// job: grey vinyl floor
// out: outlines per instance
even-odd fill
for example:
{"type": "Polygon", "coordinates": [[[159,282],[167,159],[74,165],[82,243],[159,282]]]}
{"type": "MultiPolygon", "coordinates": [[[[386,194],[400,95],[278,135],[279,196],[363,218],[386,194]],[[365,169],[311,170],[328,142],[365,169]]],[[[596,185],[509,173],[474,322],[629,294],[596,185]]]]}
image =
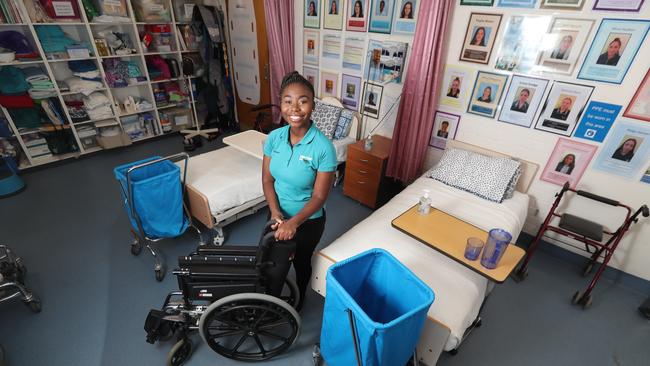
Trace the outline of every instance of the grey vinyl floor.
{"type": "MultiPolygon", "coordinates": [[[[130,238],[129,227],[112,170],[117,165],[155,155],[171,154],[182,150],[181,137],[173,136],[123,149],[105,152],[69,163],[23,173],[28,188],[22,194],[0,200],[0,243],[10,245],[28,267],[27,283],[42,298],[43,312],[34,315],[19,300],[0,304],[0,342],[6,350],[9,366],[26,366],[163,365],[171,343],[151,345],[145,342],[144,321],[149,309],[160,307],[167,293],[177,289],[176,278],[168,274],[162,283],[154,279],[151,257],[146,253],[134,258],[129,251],[130,238]]],[[[647,296],[609,281],[601,282],[595,294],[594,305],[587,312],[570,305],[571,294],[586,284],[577,265],[541,251],[533,261],[528,280],[518,285],[510,280],[495,289],[483,310],[483,326],[475,330],[463,344],[458,355],[443,354],[438,365],[650,365],[650,323],[635,310],[647,296]]],[[[302,316],[302,329],[299,341],[287,352],[263,364],[272,365],[312,365],[312,345],[319,340],[323,301],[319,295],[310,291],[302,316]]],[[[321,245],[326,245],[370,214],[371,210],[344,196],[340,187],[335,187],[328,201],[328,221],[321,245]]],[[[227,230],[227,244],[255,244],[266,217],[266,210],[233,223],[227,230]]],[[[160,246],[171,268],[175,257],[191,252],[198,244],[194,233],[187,233],[179,238],[163,242],[160,246]]],[[[197,347],[188,365],[233,365],[241,363],[218,356],[196,336],[197,347]]],[[[206,143],[201,151],[222,147],[220,140],[206,143]]]]}

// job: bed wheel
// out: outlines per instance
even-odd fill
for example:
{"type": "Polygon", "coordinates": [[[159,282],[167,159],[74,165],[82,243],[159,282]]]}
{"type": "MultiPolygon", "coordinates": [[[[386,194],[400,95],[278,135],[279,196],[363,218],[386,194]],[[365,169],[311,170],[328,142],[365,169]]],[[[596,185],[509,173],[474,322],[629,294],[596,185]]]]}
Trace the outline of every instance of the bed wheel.
{"type": "Polygon", "coordinates": [[[513,280],[518,283],[524,281],[528,276],[528,270],[526,269],[520,269],[516,271],[515,271],[512,276],[513,280]]]}
{"type": "Polygon", "coordinates": [[[190,357],[192,353],[193,349],[193,343],[187,338],[183,338],[175,344],[167,355],[166,366],[180,366],[184,364],[190,357]]]}
{"type": "Polygon", "coordinates": [[[582,274],[583,278],[584,277],[588,276],[592,271],[593,269],[594,263],[590,261],[590,262],[587,263],[583,269],[582,274]]]}
{"type": "Polygon", "coordinates": [[[165,273],[165,269],[166,268],[162,267],[159,269],[155,269],[155,277],[158,282],[160,282],[164,279],[165,273]]]}

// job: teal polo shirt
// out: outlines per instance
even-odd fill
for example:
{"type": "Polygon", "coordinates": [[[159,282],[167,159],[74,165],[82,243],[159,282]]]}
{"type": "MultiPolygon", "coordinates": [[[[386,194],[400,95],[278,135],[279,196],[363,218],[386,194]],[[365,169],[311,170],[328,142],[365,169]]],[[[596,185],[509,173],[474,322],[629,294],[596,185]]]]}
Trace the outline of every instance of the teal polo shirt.
{"type": "MultiPolygon", "coordinates": [[[[270,157],[270,172],[275,180],[274,187],[282,213],[286,217],[293,217],[303,208],[310,199],[312,195],[317,172],[332,172],[336,170],[337,164],[336,152],[332,143],[313,123],[301,141],[292,148],[289,138],[289,125],[275,130],[270,133],[264,145],[264,155],[270,157]]],[[[323,213],[322,209],[311,215],[310,219],[321,217],[323,213]]]]}

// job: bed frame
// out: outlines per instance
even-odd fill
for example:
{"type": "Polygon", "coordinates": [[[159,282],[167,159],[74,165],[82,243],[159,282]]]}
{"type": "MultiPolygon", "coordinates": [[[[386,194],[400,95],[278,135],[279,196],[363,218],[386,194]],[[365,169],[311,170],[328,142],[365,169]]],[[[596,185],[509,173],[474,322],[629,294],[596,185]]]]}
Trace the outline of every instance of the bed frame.
{"type": "MultiPolygon", "coordinates": [[[[207,197],[188,183],[186,186],[190,212],[194,217],[214,233],[212,240],[214,245],[223,245],[225,238],[223,228],[227,225],[244,217],[255,213],[267,205],[263,195],[253,200],[247,202],[240,206],[235,207],[215,216],[212,215],[207,197]]],[[[356,140],[359,140],[361,133],[361,119],[358,113],[354,111],[354,115],[349,135],[354,136],[356,140]]],[[[326,97],[321,100],[324,103],[344,108],[340,101],[333,97],[326,97]]],[[[335,182],[340,181],[341,175],[337,169],[336,174],[337,178],[335,182]]]]}
{"type": "MultiPolygon", "coordinates": [[[[432,366],[436,364],[439,357],[443,350],[451,332],[450,328],[438,320],[430,316],[427,316],[420,338],[417,348],[417,353],[421,361],[427,365],[432,366]]],[[[501,157],[509,157],[522,163],[522,173],[517,185],[516,190],[525,194],[528,190],[539,168],[538,164],[510,156],[506,154],[490,150],[477,146],[455,140],[448,140],[447,147],[462,149],[490,156],[501,157]]],[[[315,291],[324,296],[326,289],[326,279],[324,275],[332,264],[337,263],[334,259],[326,255],[319,251],[318,254],[321,260],[313,260],[313,273],[311,286],[315,291]],[[317,274],[323,274],[322,278],[317,274]]],[[[465,332],[460,344],[470,334],[474,327],[480,326],[480,315],[475,321],[465,332]]],[[[452,353],[456,352],[459,346],[452,353]]]]}

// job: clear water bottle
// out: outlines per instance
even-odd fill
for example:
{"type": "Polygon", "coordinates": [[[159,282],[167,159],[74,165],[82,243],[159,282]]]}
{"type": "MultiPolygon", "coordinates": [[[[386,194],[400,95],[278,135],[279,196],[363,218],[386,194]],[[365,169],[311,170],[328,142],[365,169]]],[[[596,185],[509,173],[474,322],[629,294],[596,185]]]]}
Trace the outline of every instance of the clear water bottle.
{"type": "Polygon", "coordinates": [[[424,215],[428,214],[430,212],[431,202],[430,198],[429,197],[429,190],[425,189],[423,191],[423,195],[420,199],[419,201],[418,212],[419,214],[424,215]]]}
{"type": "Polygon", "coordinates": [[[364,149],[365,151],[369,151],[372,150],[373,145],[372,136],[373,135],[369,135],[366,139],[364,145],[364,149]]]}

